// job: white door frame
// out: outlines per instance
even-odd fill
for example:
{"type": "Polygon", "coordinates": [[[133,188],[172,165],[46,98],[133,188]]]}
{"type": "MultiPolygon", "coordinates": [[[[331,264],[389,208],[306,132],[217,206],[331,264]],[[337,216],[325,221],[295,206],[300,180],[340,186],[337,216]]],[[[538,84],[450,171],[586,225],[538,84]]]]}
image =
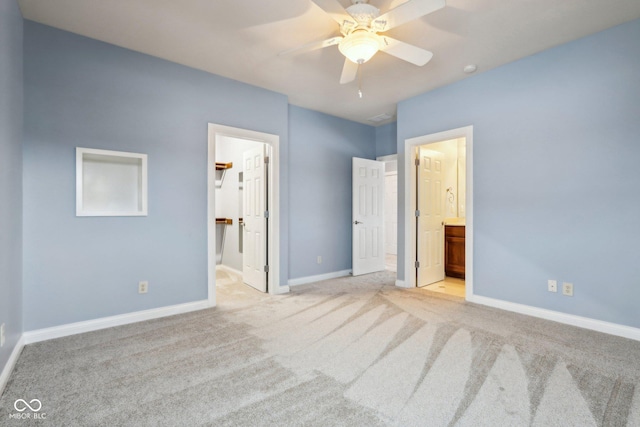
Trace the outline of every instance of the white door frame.
{"type": "Polygon", "coordinates": [[[216,264],[215,260],[216,246],[215,201],[215,151],[217,135],[255,141],[267,144],[269,148],[269,180],[268,189],[269,193],[268,208],[269,212],[268,231],[269,236],[268,249],[268,260],[269,270],[267,274],[268,284],[268,293],[273,294],[280,294],[289,292],[289,286],[280,286],[280,214],[279,210],[280,190],[280,182],[279,178],[280,172],[280,137],[276,135],[244,129],[209,123],[208,128],[208,145],[207,168],[208,172],[207,185],[207,217],[208,251],[207,257],[208,269],[208,298],[209,306],[216,306],[216,264]]]}
{"type": "MultiPolygon", "coordinates": [[[[397,166],[398,160],[398,154],[391,154],[393,155],[377,156],[376,160],[385,162],[385,177],[392,174],[398,175],[398,170],[397,166]],[[395,161],[395,171],[391,172],[386,172],[386,167],[387,163],[391,163],[395,161]]],[[[397,255],[397,236],[398,232],[397,227],[394,232],[396,235],[396,257],[397,255]]],[[[395,203],[398,204],[398,198],[396,197],[395,203]]],[[[386,228],[385,230],[385,238],[386,236],[386,228]]],[[[386,245],[386,239],[385,242],[386,245]]],[[[396,267],[397,270],[397,264],[396,267]]],[[[385,200],[386,203],[386,198],[385,200]]],[[[396,219],[397,221],[397,216],[396,219]]],[[[386,193],[385,196],[386,197],[386,193]]]]}
{"type": "Polygon", "coordinates": [[[397,256],[397,224],[398,220],[397,213],[397,207],[398,203],[397,190],[398,174],[397,170],[395,171],[385,172],[385,222],[384,235],[385,255],[387,254],[386,250],[387,240],[386,236],[387,232],[386,226],[387,216],[387,212],[386,208],[388,200],[386,190],[386,180],[388,177],[395,176],[396,178],[396,197],[393,201],[396,207],[396,226],[393,232],[395,235],[395,242],[396,249],[395,254],[392,254],[397,256]]]}
{"type": "Polygon", "coordinates": [[[416,237],[415,220],[416,202],[415,198],[416,186],[415,148],[422,145],[464,137],[466,141],[466,182],[465,257],[465,299],[469,300],[473,295],[473,189],[473,125],[432,134],[412,138],[404,140],[404,154],[403,163],[405,168],[404,177],[405,198],[404,207],[404,234],[405,238],[404,247],[404,282],[397,281],[396,286],[411,288],[417,286],[415,265],[416,255],[416,237]]]}
{"type": "Polygon", "coordinates": [[[377,162],[378,161],[389,162],[396,161],[398,160],[398,156],[397,154],[394,154],[390,155],[380,156],[376,157],[377,162]]]}

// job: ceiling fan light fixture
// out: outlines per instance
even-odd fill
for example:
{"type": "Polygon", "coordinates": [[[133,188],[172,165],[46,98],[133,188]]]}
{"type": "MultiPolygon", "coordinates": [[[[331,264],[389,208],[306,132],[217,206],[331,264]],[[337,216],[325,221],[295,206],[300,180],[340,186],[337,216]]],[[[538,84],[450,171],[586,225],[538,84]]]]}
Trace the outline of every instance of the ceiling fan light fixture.
{"type": "Polygon", "coordinates": [[[367,30],[361,29],[353,32],[342,39],[338,46],[341,53],[351,61],[357,64],[361,64],[366,62],[372,58],[377,53],[381,47],[381,42],[379,36],[367,30]]]}

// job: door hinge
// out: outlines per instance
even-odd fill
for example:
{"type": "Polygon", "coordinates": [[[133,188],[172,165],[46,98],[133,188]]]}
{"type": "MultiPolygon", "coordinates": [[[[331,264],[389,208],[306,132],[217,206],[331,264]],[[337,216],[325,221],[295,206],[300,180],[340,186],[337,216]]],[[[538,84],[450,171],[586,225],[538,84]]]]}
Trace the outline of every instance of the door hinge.
{"type": "Polygon", "coordinates": [[[269,218],[269,212],[268,210],[264,212],[264,216],[265,218],[269,218]]]}
{"type": "Polygon", "coordinates": [[[415,268],[419,268],[420,267],[420,263],[419,261],[415,261],[415,268]]]}
{"type": "Polygon", "coordinates": [[[420,164],[420,160],[421,159],[417,158],[415,160],[415,166],[419,166],[420,164]]]}
{"type": "Polygon", "coordinates": [[[415,217],[419,217],[420,215],[420,210],[416,210],[415,213],[415,217]]]}
{"type": "Polygon", "coordinates": [[[270,162],[270,158],[265,156],[264,159],[264,163],[268,164],[270,162]]]}
{"type": "Polygon", "coordinates": [[[269,272],[269,265],[265,265],[264,268],[264,272],[267,273],[269,272]]]}

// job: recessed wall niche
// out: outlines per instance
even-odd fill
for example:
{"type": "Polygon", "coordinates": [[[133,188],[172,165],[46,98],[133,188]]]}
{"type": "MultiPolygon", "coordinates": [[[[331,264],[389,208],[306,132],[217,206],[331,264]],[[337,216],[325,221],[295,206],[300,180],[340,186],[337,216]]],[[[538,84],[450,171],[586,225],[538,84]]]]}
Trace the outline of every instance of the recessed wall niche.
{"type": "Polygon", "coordinates": [[[76,216],[147,216],[147,155],[145,154],[95,149],[76,147],[76,216]]]}

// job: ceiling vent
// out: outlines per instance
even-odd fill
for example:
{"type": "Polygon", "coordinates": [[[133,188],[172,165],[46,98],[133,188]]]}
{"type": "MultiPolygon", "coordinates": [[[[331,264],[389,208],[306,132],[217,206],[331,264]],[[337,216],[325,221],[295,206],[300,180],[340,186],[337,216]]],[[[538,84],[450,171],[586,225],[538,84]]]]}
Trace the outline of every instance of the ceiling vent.
{"type": "Polygon", "coordinates": [[[368,118],[367,121],[375,123],[378,123],[384,121],[393,117],[393,116],[387,113],[382,113],[384,114],[381,114],[368,118]]]}

